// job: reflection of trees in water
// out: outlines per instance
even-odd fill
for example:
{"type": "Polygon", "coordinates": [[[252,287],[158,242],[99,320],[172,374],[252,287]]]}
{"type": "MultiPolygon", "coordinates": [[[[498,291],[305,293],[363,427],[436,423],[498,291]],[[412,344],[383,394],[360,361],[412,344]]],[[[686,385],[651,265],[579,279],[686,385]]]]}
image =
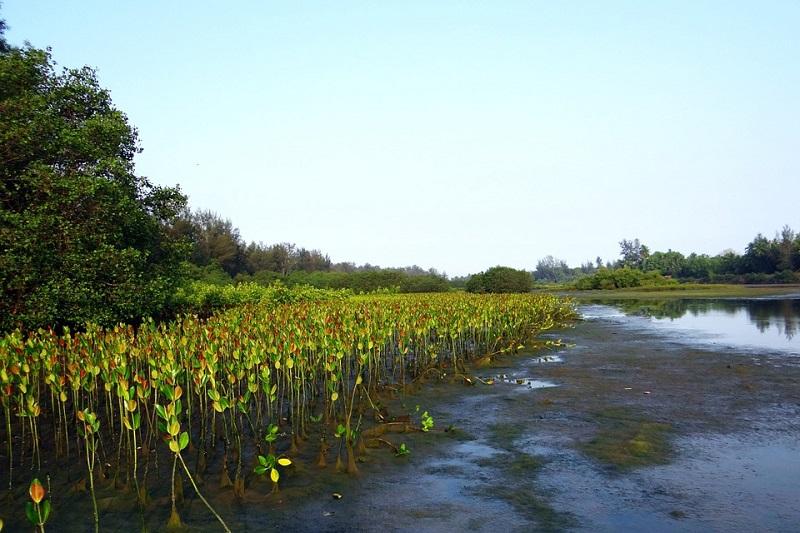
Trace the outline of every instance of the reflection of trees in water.
{"type": "Polygon", "coordinates": [[[774,324],[777,329],[786,336],[787,339],[792,339],[797,333],[800,326],[800,300],[770,300],[768,301],[750,301],[746,302],[748,314],[750,319],[762,333],[768,330],[774,324]]]}
{"type": "Polygon", "coordinates": [[[773,326],[790,341],[800,331],[800,299],[737,300],[699,300],[671,299],[667,300],[598,300],[597,303],[613,304],[627,314],[651,317],[658,319],[677,319],[689,314],[694,317],[704,315],[712,311],[720,312],[732,316],[744,309],[747,313],[749,320],[763,334],[773,326]]]}

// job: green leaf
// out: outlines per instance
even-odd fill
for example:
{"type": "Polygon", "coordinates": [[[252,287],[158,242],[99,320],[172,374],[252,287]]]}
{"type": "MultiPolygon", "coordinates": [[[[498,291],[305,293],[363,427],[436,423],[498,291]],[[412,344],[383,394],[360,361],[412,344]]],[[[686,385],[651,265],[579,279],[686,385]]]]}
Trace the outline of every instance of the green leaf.
{"type": "Polygon", "coordinates": [[[25,509],[26,515],[28,519],[33,525],[39,525],[37,514],[33,502],[26,502],[25,509]]]}
{"type": "Polygon", "coordinates": [[[157,415],[162,419],[166,421],[168,418],[166,414],[166,412],[163,406],[159,404],[156,404],[155,407],[157,415]]]}
{"type": "Polygon", "coordinates": [[[179,440],[179,444],[180,450],[184,449],[188,446],[189,442],[189,437],[188,433],[184,431],[180,435],[179,440]]]}
{"type": "Polygon", "coordinates": [[[44,523],[48,520],[51,510],[51,506],[50,501],[51,500],[47,499],[42,502],[41,507],[42,523],[44,523]]]}

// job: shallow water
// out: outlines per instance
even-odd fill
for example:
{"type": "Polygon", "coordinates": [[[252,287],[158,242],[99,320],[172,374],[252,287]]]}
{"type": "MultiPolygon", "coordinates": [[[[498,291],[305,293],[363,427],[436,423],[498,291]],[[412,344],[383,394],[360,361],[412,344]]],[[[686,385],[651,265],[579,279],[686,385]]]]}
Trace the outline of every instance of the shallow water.
{"type": "Polygon", "coordinates": [[[763,350],[796,356],[800,354],[800,297],[788,298],[742,299],[682,299],[635,301],[607,300],[606,304],[612,306],[614,310],[588,306],[584,312],[587,319],[600,319],[619,318],[626,315],[641,318],[647,321],[655,328],[673,335],[677,334],[683,342],[704,345],[716,345],[726,348],[741,348],[753,351],[763,350]]]}

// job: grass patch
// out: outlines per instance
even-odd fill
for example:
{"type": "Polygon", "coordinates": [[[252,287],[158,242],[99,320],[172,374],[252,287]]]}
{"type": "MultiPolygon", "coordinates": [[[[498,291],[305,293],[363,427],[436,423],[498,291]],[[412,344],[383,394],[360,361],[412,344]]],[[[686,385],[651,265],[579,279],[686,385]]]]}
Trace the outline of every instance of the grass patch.
{"type": "Polygon", "coordinates": [[[576,525],[574,518],[569,514],[557,511],[540,495],[531,488],[524,485],[517,486],[495,485],[488,489],[491,495],[504,501],[511,505],[515,511],[529,520],[536,522],[538,531],[562,531],[576,525]]]}
{"type": "Polygon", "coordinates": [[[529,476],[537,472],[544,464],[542,460],[532,455],[525,453],[502,453],[486,458],[481,458],[475,462],[483,468],[487,467],[500,469],[511,476],[520,477],[529,476]]]}
{"type": "Polygon", "coordinates": [[[606,290],[565,291],[561,294],[577,300],[608,299],[641,299],[682,298],[757,297],[768,296],[787,295],[800,293],[800,285],[777,285],[763,286],[728,284],[708,284],[687,283],[667,286],[640,287],[606,290]]]}
{"type": "Polygon", "coordinates": [[[670,425],[658,422],[649,421],[633,415],[624,409],[608,409],[597,414],[596,418],[600,426],[597,435],[590,441],[582,446],[583,451],[598,461],[622,470],[651,465],[667,463],[671,452],[669,440],[670,425]]]}
{"type": "Polygon", "coordinates": [[[521,425],[512,423],[498,423],[490,425],[488,439],[490,443],[499,448],[509,450],[513,448],[513,442],[523,434],[523,428],[521,425]]]}

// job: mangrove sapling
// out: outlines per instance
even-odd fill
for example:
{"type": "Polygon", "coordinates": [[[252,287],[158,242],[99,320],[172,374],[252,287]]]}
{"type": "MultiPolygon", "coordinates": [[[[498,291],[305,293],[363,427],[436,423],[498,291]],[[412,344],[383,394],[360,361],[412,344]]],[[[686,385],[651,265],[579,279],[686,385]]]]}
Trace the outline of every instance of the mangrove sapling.
{"type": "Polygon", "coordinates": [[[394,454],[398,457],[410,454],[410,450],[406,445],[405,443],[401,443],[397,448],[394,454]]]}
{"type": "Polygon", "coordinates": [[[342,424],[338,424],[337,428],[334,435],[339,441],[339,445],[337,449],[337,455],[336,464],[335,468],[338,473],[344,470],[341,457],[342,455],[342,449],[344,445],[344,438],[347,433],[347,429],[342,424]]]}
{"type": "Polygon", "coordinates": [[[428,411],[424,411],[421,416],[420,427],[423,432],[427,432],[434,427],[434,422],[433,418],[429,415],[428,411]]]}
{"type": "Polygon", "coordinates": [[[200,492],[192,475],[182,456],[181,452],[189,445],[190,438],[188,432],[181,432],[181,427],[178,418],[181,413],[182,406],[180,400],[183,391],[180,386],[175,386],[174,390],[166,389],[166,397],[173,399],[166,407],[156,404],[156,410],[161,420],[161,426],[168,437],[169,450],[174,453],[172,477],[172,509],[167,528],[172,529],[183,527],[176,509],[176,466],[179,461],[196,494],[208,509],[220,523],[226,532],[230,533],[230,530],[224,521],[200,492]]]}
{"type": "MultiPolygon", "coordinates": [[[[234,494],[240,498],[244,498],[244,478],[242,475],[243,461],[242,440],[239,428],[236,422],[237,415],[235,409],[230,410],[232,432],[236,443],[236,468],[234,476],[233,485],[234,494]]],[[[244,407],[242,403],[237,401],[236,404],[239,409],[243,409],[244,407]]]]}
{"type": "Polygon", "coordinates": [[[5,369],[0,371],[0,378],[4,382],[3,391],[2,402],[4,410],[6,425],[8,464],[8,492],[12,491],[13,473],[13,451],[11,423],[10,408],[10,392],[12,389],[12,385],[8,383],[8,377],[5,369]]]}
{"type": "MultiPolygon", "coordinates": [[[[50,501],[45,499],[46,491],[37,478],[31,482],[29,489],[29,494],[32,501],[26,503],[25,509],[27,518],[33,525],[37,527],[40,533],[45,533],[44,525],[48,519],[51,511],[50,501]]],[[[2,521],[0,521],[0,530],[2,530],[2,521]]]]}
{"type": "Polygon", "coordinates": [[[355,454],[353,448],[356,436],[356,432],[351,429],[351,421],[353,413],[354,404],[357,388],[362,383],[363,379],[361,374],[362,364],[360,364],[354,386],[351,394],[349,411],[346,412],[345,427],[346,431],[345,436],[345,445],[348,455],[347,472],[353,475],[358,474],[358,469],[356,465],[355,454]]]}
{"type": "MultiPolygon", "coordinates": [[[[130,435],[130,442],[131,446],[129,458],[132,463],[132,476],[137,500],[140,512],[143,528],[145,524],[145,517],[144,513],[145,497],[140,489],[137,470],[138,464],[138,460],[137,439],[136,434],[141,424],[140,412],[137,411],[138,403],[135,399],[126,399],[124,406],[123,422],[130,435]]],[[[130,387],[129,397],[134,395],[134,388],[130,387]]]]}
{"type": "Polygon", "coordinates": [[[258,455],[258,464],[255,466],[254,471],[257,475],[263,475],[269,472],[272,483],[272,493],[278,492],[278,483],[280,476],[277,466],[288,466],[292,464],[292,461],[288,458],[283,456],[277,457],[271,453],[266,456],[258,455]]]}
{"type": "Polygon", "coordinates": [[[269,424],[264,439],[268,444],[269,454],[275,454],[275,442],[277,441],[279,429],[277,425],[273,424],[269,424]]]}
{"type": "Polygon", "coordinates": [[[90,491],[92,500],[95,531],[99,531],[99,515],[98,511],[94,485],[94,471],[96,459],[96,436],[99,431],[100,422],[96,415],[87,408],[82,411],[78,411],[76,415],[78,419],[81,423],[78,426],[78,432],[84,440],[85,446],[86,463],[88,472],[90,491]]]}

